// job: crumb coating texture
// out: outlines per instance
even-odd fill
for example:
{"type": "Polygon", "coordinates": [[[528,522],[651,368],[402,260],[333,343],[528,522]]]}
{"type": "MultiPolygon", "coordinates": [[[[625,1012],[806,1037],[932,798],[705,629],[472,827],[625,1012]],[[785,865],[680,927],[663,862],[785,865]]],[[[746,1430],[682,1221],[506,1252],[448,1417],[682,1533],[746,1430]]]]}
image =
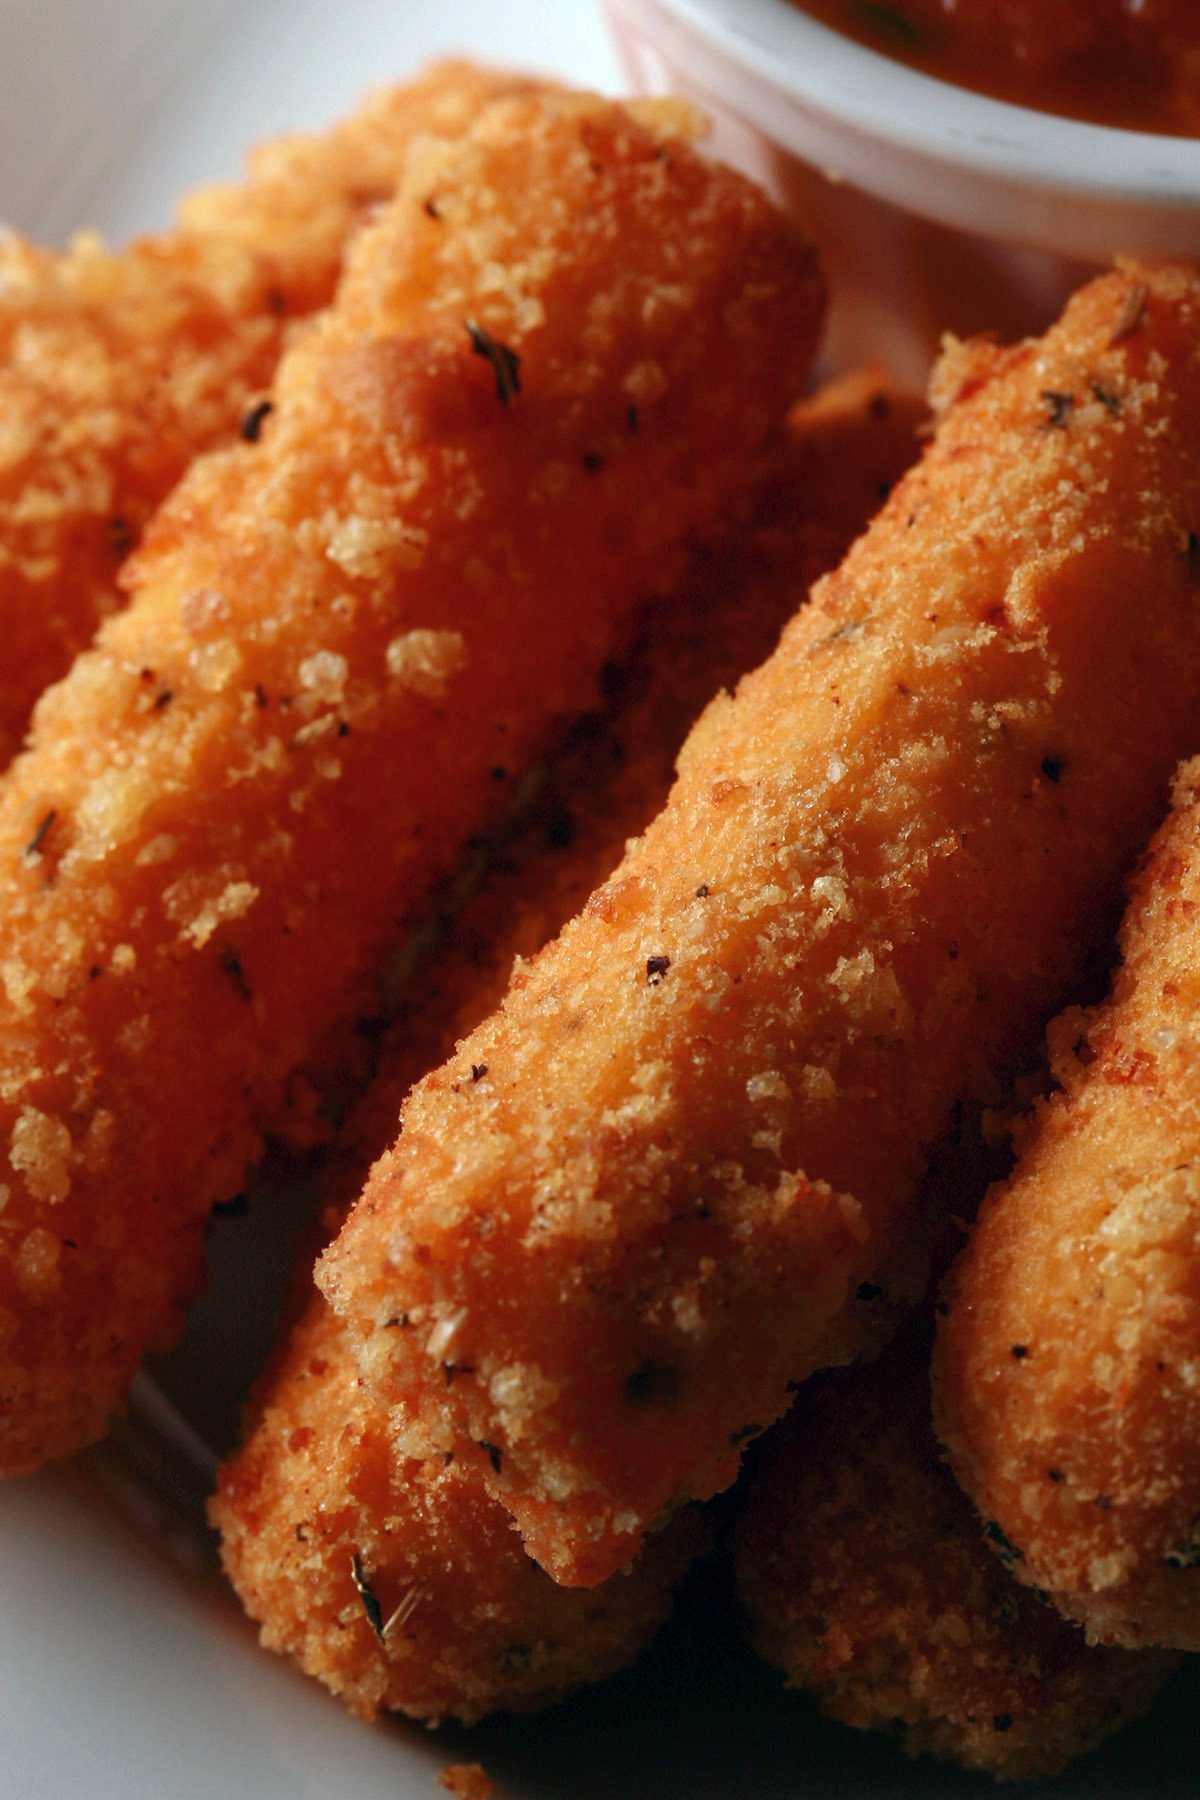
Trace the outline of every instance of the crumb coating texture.
{"type": "Polygon", "coordinates": [[[416,1449],[503,1445],[504,1476],[484,1475],[515,1513],[532,1553],[561,1580],[590,1583],[620,1565],[663,1510],[731,1482],[744,1440],[784,1411],[788,1384],[820,1362],[822,1337],[887,1253],[955,1099],[979,1097],[1068,989],[1191,738],[1200,682],[1194,523],[1199,510],[1197,278],[1183,270],[1125,268],[1087,287],[1045,339],[1006,352],[979,345],[944,361],[938,393],[951,401],[933,443],[835,574],[820,582],[766,665],[708,708],[686,744],[669,805],[558,940],[516,978],[502,1008],[413,1091],[396,1147],[381,1161],[318,1279],[354,1328],[362,1371],[416,1449]]]}
{"type": "Polygon", "coordinates": [[[936,1364],[939,1424],[956,1470],[985,1515],[998,1525],[1015,1576],[1046,1591],[1101,1642],[1200,1649],[1200,953],[1200,761],[1181,768],[1171,812],[1134,880],[1111,997],[1095,1009],[1066,1011],[1051,1028],[1052,1068],[1059,1087],[1027,1124],[1021,1156],[1011,1179],[988,1195],[972,1240],[951,1275],[936,1364]]]}
{"type": "Polygon", "coordinates": [[[0,1265],[0,1468],[18,1469],[71,1450],[102,1430],[143,1349],[177,1330],[179,1305],[200,1279],[200,1238],[210,1204],[237,1191],[262,1129],[286,1115],[289,1075],[338,1020],[373,1012],[372,970],[464,838],[498,807],[497,753],[521,765],[555,722],[591,703],[597,673],[641,600],[675,575],[685,541],[740,500],[758,444],[801,384],[820,318],[820,291],[809,247],[748,183],[703,161],[676,132],[695,116],[662,106],[640,119],[607,101],[546,95],[497,102],[462,141],[423,140],[394,202],[356,242],[336,305],[285,354],[259,439],[199,460],[156,518],[128,571],[132,601],[37,708],[33,743],[0,787],[0,1132],[5,1259],[0,1265]],[[493,359],[476,351],[465,321],[520,360],[520,395],[501,394],[493,359]]]}
{"type": "Polygon", "coordinates": [[[792,1414],[765,1440],[733,1529],[739,1599],[750,1640],[791,1686],[813,1693],[826,1714],[856,1728],[899,1733],[909,1754],[930,1754],[1010,1780],[1051,1775],[1147,1709],[1178,1663],[1176,1656],[1090,1648],[1081,1632],[1013,1580],[985,1540],[980,1520],[939,1457],[929,1418],[928,1357],[931,1332],[923,1318],[870,1366],[819,1377],[803,1391],[792,1414]]]}
{"type": "Polygon", "coordinates": [[[21,743],[35,700],[91,640],[101,620],[122,605],[117,572],[155,510],[195,455],[231,441],[265,395],[292,324],[332,300],[347,241],[371,208],[394,192],[409,143],[423,131],[463,131],[475,112],[513,80],[453,64],[435,66],[417,81],[376,94],[353,116],[326,134],[286,138],[255,151],[243,184],[200,192],[185,200],[174,228],[111,253],[93,235],[81,234],[61,256],[12,236],[0,238],[0,617],[5,649],[0,711],[0,766],[21,743]]]}

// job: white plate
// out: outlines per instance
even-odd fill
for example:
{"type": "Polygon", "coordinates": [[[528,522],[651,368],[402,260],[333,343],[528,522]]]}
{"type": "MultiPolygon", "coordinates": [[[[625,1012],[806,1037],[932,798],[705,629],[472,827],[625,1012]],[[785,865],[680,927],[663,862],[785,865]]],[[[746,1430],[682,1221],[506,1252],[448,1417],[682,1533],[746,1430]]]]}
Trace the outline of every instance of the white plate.
{"type": "MultiPolygon", "coordinates": [[[[693,1596],[643,1666],[541,1719],[496,1721],[469,1733],[358,1726],[316,1687],[261,1651],[220,1580],[195,1515],[205,1449],[157,1428],[151,1390],[136,1426],[76,1465],[0,1489],[0,1794],[11,1800],[211,1800],[301,1800],[305,1796],[430,1800],[435,1772],[453,1760],[480,1760],[497,1780],[497,1800],[803,1800],[836,1792],[848,1800],[917,1793],[978,1800],[991,1785],[948,1770],[904,1764],[890,1745],[825,1726],[738,1647],[728,1619],[713,1625],[712,1595],[693,1596]]],[[[408,73],[431,54],[461,50],[614,89],[618,73],[598,15],[585,0],[229,0],[5,0],[0,15],[0,217],[53,242],[85,223],[118,241],[130,231],[163,225],[184,186],[235,172],[243,147],[273,131],[331,121],[368,84],[408,73]]],[[[213,1408],[213,1367],[228,1354],[230,1318],[258,1315],[260,1340],[268,1329],[258,1209],[220,1239],[213,1295],[197,1313],[186,1347],[157,1374],[203,1436],[218,1441],[230,1430],[230,1407],[213,1408]]],[[[1078,1767],[1055,1791],[1074,1800],[1177,1800],[1196,1791],[1192,1727],[1198,1696],[1194,1671],[1146,1723],[1078,1767]]],[[[238,1326],[236,1354],[244,1364],[256,1333],[238,1326]]]]}

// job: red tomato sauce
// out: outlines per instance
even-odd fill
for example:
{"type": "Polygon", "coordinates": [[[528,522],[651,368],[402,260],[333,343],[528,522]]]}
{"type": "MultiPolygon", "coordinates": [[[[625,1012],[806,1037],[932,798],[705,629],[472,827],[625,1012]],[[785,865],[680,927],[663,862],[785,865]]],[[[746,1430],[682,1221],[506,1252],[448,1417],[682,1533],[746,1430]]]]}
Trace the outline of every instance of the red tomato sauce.
{"type": "Polygon", "coordinates": [[[1028,107],[1080,119],[1162,134],[1200,136],[1200,0],[879,0],[797,0],[804,10],[867,46],[949,82],[1028,107]]]}

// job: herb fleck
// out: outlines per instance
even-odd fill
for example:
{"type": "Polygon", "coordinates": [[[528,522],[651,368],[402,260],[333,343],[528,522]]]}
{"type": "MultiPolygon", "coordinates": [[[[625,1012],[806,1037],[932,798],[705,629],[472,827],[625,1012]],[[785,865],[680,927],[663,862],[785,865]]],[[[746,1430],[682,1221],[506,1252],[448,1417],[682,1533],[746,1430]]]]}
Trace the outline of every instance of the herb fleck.
{"type": "Polygon", "coordinates": [[[38,853],[49,831],[57,818],[57,808],[51,808],[43,817],[38,826],[33,837],[24,849],[23,855],[30,857],[38,853]]]}
{"type": "Polygon", "coordinates": [[[648,985],[655,986],[660,984],[670,966],[670,958],[665,955],[655,955],[647,958],[646,969],[648,985]]]}
{"type": "Polygon", "coordinates": [[[252,409],[243,416],[240,426],[240,436],[246,443],[258,443],[263,424],[266,418],[274,409],[274,403],[267,398],[256,404],[252,409]]]}
{"type": "Polygon", "coordinates": [[[1065,759],[1048,756],[1042,760],[1041,767],[1042,772],[1049,781],[1056,784],[1060,781],[1066,766],[1065,759]]]}
{"type": "Polygon", "coordinates": [[[1041,398],[1047,409],[1048,416],[1046,422],[1048,428],[1067,429],[1075,402],[1072,393],[1053,390],[1042,390],[1041,398]]]}
{"type": "Polygon", "coordinates": [[[381,1607],[367,1579],[359,1552],[354,1551],[351,1558],[351,1572],[353,1582],[362,1602],[363,1608],[372,1629],[381,1644],[384,1640],[383,1617],[381,1607]]]}
{"type": "Polygon", "coordinates": [[[508,406],[520,391],[520,356],[508,346],[496,339],[474,320],[468,319],[465,324],[474,353],[485,358],[493,369],[497,396],[503,405],[508,406]]]}

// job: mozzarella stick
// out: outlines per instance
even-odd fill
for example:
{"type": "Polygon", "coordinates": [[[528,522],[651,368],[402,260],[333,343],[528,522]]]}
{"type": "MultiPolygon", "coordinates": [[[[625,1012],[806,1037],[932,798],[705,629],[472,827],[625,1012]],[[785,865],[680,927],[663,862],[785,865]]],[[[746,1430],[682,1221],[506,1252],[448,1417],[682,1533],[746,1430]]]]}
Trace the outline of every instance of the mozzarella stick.
{"type": "MultiPolygon", "coordinates": [[[[347,1332],[312,1286],[305,1264],[299,1322],[255,1392],[239,1448],[226,1460],[211,1509],[228,1575],[268,1647],[290,1656],[362,1714],[395,1708],[425,1718],[547,1703],[578,1680],[598,1678],[635,1657],[668,1609],[674,1580],[708,1535],[693,1511],[683,1513],[635,1566],[596,1591],[559,1588],[524,1555],[507,1514],[474,1471],[442,1460],[411,1461],[393,1451],[385,1412],[373,1405],[359,1384],[347,1332]],[[384,1621],[403,1603],[403,1617],[389,1630],[384,1621]],[[364,1588],[380,1606],[376,1629],[364,1588]]],[[[342,1132],[324,1183],[336,1217],[360,1188],[365,1170],[388,1142],[404,1092],[501,996],[514,955],[532,955],[572,912],[666,797],[678,745],[711,692],[769,649],[789,614],[797,562],[818,573],[837,558],[914,454],[918,404],[867,375],[856,374],[797,407],[764,462],[751,528],[718,554],[692,559],[679,596],[648,611],[631,656],[607,678],[611,704],[567,733],[518,829],[503,832],[485,882],[411,974],[378,1076],[342,1132]]]]}
{"type": "Polygon", "coordinates": [[[1185,270],[1126,268],[1087,287],[1043,341],[952,354],[939,388],[958,391],[928,452],[757,672],[708,709],[687,742],[669,805],[553,945],[516,978],[502,1008],[412,1093],[397,1144],[379,1164],[318,1278],[356,1335],[361,1371],[414,1455],[445,1447],[474,1460],[519,1521],[529,1550],[560,1581],[587,1584],[611,1574],[671,1508],[729,1484],[746,1441],[783,1412],[789,1387],[825,1358],[824,1341],[902,1233],[929,1151],[957,1100],[979,1098],[1068,987],[1194,731],[1200,676],[1194,520],[1200,516],[1200,279],[1185,270]],[[498,1447],[499,1472],[474,1446],[498,1447]]]}
{"type": "Polygon", "coordinates": [[[262,1129],[286,1113],[289,1077],[337,1021],[374,1011],[372,977],[385,949],[464,837],[496,811],[513,776],[554,722],[585,707],[637,604],[676,574],[684,542],[740,501],[760,439],[802,378],[820,318],[820,291],[810,248],[746,181],[703,161],[684,140],[696,116],[670,105],[635,114],[600,100],[547,95],[497,102],[461,142],[426,142],[387,213],[357,241],[336,306],[286,354],[260,439],[198,461],[155,521],[130,569],[131,603],[38,706],[33,744],[0,785],[0,1142],[7,1146],[0,1271],[0,1466],[14,1471],[68,1451],[102,1431],[143,1349],[172,1335],[201,1270],[200,1240],[210,1204],[237,1191],[262,1129]]]}
{"type": "Polygon", "coordinates": [[[739,1601],[751,1641],[791,1686],[814,1694],[825,1714],[853,1727],[898,1734],[908,1755],[929,1754],[1012,1780],[1051,1775],[1147,1709],[1179,1663],[1176,1655],[1090,1647],[1082,1633],[1013,1580],[989,1548],[976,1515],[938,1455],[929,1418],[929,1319],[921,1315],[876,1364],[818,1377],[804,1388],[792,1413],[764,1442],[735,1519],[734,1546],[739,1601]]]}
{"type": "Polygon", "coordinates": [[[35,698],[91,640],[100,621],[121,604],[116,572],[152,514],[195,454],[260,428],[263,400],[290,325],[331,300],[348,240],[369,210],[394,191],[408,146],[421,132],[461,132],[486,101],[517,80],[459,64],[443,64],[410,85],[381,92],[328,134],[287,138],[256,151],[243,185],[205,191],[186,200],[174,229],[111,254],[93,235],[82,235],[60,256],[13,236],[0,237],[0,623],[5,649],[0,699],[0,767],[23,739],[35,698]]]}
{"type": "Polygon", "coordinates": [[[1051,1029],[1052,1067],[1060,1088],[1036,1111],[1011,1180],[992,1191],[948,1285],[936,1363],[940,1429],[957,1473],[987,1518],[993,1542],[1018,1579],[1044,1590],[1101,1643],[1200,1648],[1200,950],[1195,922],[1200,901],[1200,761],[1180,770],[1173,811],[1135,880],[1121,936],[1122,959],[1109,1000],[1089,1011],[1069,1010],[1051,1029]]]}

